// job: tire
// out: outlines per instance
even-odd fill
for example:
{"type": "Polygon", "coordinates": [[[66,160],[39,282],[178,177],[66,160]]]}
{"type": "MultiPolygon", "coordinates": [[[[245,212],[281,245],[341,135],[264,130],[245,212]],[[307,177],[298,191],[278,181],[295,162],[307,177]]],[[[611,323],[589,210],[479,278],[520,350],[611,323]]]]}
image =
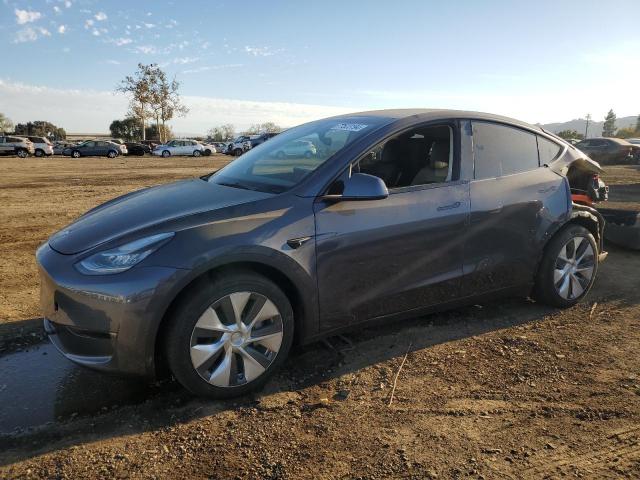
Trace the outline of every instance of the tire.
{"type": "Polygon", "coordinates": [[[198,150],[194,150],[193,153],[193,157],[199,157],[203,154],[198,150]]]}
{"type": "Polygon", "coordinates": [[[114,158],[118,155],[116,151],[112,150],[109,150],[107,154],[108,158],[114,159],[112,158],[114,158]]]}
{"type": "Polygon", "coordinates": [[[24,158],[28,157],[28,151],[24,149],[19,149],[16,151],[16,155],[20,158],[24,159],[24,158]]]}
{"type": "Polygon", "coordinates": [[[35,154],[36,157],[41,157],[45,156],[45,154],[43,150],[41,149],[36,149],[34,154],[35,154]]]}
{"type": "Polygon", "coordinates": [[[242,149],[241,148],[237,148],[233,150],[233,155],[237,157],[241,156],[244,153],[242,149]]]}
{"type": "Polygon", "coordinates": [[[81,153],[79,151],[75,150],[71,152],[71,156],[74,158],[79,158],[81,157],[81,153]]]}
{"type": "Polygon", "coordinates": [[[168,150],[164,150],[162,153],[162,157],[167,158],[171,156],[171,154],[168,150]]]}
{"type": "Polygon", "coordinates": [[[541,302],[554,307],[567,308],[576,304],[586,296],[592,287],[596,277],[598,268],[598,249],[593,235],[584,227],[574,224],[570,224],[562,229],[549,241],[540,264],[533,296],[541,302]]]}
{"type": "Polygon", "coordinates": [[[204,151],[204,155],[206,156],[210,156],[212,153],[213,152],[209,149],[207,149],[204,151]]]}
{"type": "Polygon", "coordinates": [[[289,301],[282,291],[269,279],[251,272],[240,272],[218,278],[212,282],[202,282],[184,298],[171,316],[165,338],[165,352],[169,367],[176,379],[193,394],[215,398],[231,398],[261,388],[287,357],[293,340],[294,324],[293,312],[289,301]],[[243,316],[259,312],[263,318],[253,329],[242,320],[234,322],[227,317],[233,317],[236,310],[242,310],[243,316]],[[271,337],[263,344],[251,338],[256,331],[262,331],[271,337]],[[239,323],[250,330],[240,334],[239,323]],[[213,354],[211,347],[218,345],[213,354]]]}

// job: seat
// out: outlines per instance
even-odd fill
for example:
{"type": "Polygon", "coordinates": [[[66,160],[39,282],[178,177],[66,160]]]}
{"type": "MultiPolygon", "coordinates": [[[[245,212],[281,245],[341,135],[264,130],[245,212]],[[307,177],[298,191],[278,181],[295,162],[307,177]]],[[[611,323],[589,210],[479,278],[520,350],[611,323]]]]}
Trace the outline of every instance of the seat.
{"type": "Polygon", "coordinates": [[[380,162],[374,163],[366,172],[363,168],[363,173],[371,174],[380,178],[384,181],[387,188],[394,188],[397,184],[400,173],[399,161],[402,155],[402,146],[399,140],[395,139],[392,139],[385,144],[382,151],[380,162]]]}
{"type": "Polygon", "coordinates": [[[450,151],[450,146],[448,141],[437,140],[432,145],[428,164],[420,170],[418,172],[411,183],[412,185],[416,185],[432,183],[440,183],[446,181],[449,173],[450,151]]]}

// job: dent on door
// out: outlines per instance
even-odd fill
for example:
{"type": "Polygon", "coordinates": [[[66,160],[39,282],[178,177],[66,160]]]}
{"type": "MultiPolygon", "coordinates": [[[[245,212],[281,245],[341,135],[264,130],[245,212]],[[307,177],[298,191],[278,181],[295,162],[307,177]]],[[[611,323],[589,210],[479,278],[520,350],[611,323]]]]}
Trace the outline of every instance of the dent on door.
{"type": "Polygon", "coordinates": [[[407,311],[452,300],[459,295],[464,239],[469,210],[468,182],[434,186],[406,192],[392,192],[387,199],[362,201],[322,202],[315,205],[317,268],[322,328],[328,330],[341,327],[348,323],[407,311]]]}

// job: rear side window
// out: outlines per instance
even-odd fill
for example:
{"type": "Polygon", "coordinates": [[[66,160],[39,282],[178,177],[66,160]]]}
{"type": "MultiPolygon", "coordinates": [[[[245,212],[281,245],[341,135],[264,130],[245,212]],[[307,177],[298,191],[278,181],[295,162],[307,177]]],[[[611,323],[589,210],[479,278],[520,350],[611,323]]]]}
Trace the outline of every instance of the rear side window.
{"type": "Polygon", "coordinates": [[[538,148],[535,135],[513,127],[485,122],[473,122],[473,134],[475,177],[477,179],[492,178],[531,170],[539,167],[538,148]]]}
{"type": "Polygon", "coordinates": [[[562,147],[556,143],[541,136],[537,136],[539,156],[541,165],[548,165],[552,161],[559,155],[562,150],[562,147]]]}

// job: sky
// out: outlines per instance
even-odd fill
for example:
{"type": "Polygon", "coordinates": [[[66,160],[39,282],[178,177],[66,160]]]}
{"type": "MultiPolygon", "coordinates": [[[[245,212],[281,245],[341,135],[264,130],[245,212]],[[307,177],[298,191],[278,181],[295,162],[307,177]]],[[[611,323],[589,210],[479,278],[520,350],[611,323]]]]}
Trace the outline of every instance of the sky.
{"type": "Polygon", "coordinates": [[[448,108],[485,111],[514,117],[531,123],[565,121],[590,115],[600,121],[611,107],[619,117],[640,114],[640,1],[499,0],[291,1],[250,1],[184,0],[178,1],[0,0],[0,41],[3,47],[0,65],[0,111],[15,121],[48,120],[72,132],[106,133],[112,120],[126,116],[128,100],[113,90],[124,77],[134,72],[138,63],[156,63],[181,83],[180,89],[190,113],[170,123],[175,133],[201,134],[218,124],[233,123],[239,130],[253,123],[273,121],[284,127],[335,114],[381,108],[448,108]]]}

